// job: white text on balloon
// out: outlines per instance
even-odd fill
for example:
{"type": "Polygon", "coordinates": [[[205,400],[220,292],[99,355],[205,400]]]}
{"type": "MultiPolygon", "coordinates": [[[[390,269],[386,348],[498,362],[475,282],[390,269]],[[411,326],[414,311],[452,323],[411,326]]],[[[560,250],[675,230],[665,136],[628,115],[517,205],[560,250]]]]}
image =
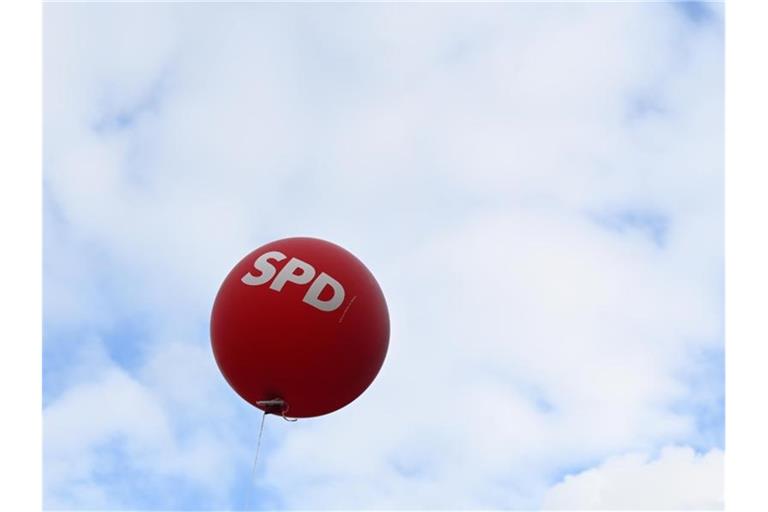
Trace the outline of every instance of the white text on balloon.
{"type": "MultiPolygon", "coordinates": [[[[295,257],[290,259],[279,272],[270,261],[281,261],[286,259],[286,255],[278,251],[269,251],[258,257],[254,262],[254,268],[260,272],[257,276],[249,272],[241,278],[241,282],[249,286],[258,286],[268,283],[271,279],[270,289],[280,292],[285,284],[289,282],[301,285],[306,285],[315,278],[316,272],[315,268],[308,263],[295,257]]],[[[345,295],[344,287],[335,279],[323,271],[313,281],[303,299],[304,302],[322,311],[329,312],[336,310],[343,302],[345,295]],[[327,286],[333,290],[333,294],[329,299],[321,300],[320,296],[327,286]]]]}

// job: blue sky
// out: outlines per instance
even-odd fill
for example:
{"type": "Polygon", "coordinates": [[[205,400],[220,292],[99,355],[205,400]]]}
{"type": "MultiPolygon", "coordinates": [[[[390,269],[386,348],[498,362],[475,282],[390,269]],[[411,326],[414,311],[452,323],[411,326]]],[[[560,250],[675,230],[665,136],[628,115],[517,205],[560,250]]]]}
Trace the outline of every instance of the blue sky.
{"type": "Polygon", "coordinates": [[[47,4],[44,31],[44,500],[47,508],[261,509],[579,508],[710,508],[722,506],[723,394],[723,65],[721,4],[549,4],[465,5],[47,4]],[[390,351],[378,379],[360,399],[333,415],[289,424],[269,417],[254,485],[250,474],[259,414],[228,389],[209,352],[208,319],[214,294],[230,267],[250,250],[273,239],[296,235],[323,237],[347,247],[371,267],[386,294],[393,324],[390,351]]]}

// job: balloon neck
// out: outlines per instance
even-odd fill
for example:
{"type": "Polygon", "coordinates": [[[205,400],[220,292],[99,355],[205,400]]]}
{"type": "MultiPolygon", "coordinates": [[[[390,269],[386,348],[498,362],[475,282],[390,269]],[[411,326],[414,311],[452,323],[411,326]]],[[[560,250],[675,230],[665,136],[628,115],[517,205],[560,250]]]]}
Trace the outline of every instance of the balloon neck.
{"type": "Polygon", "coordinates": [[[287,402],[280,398],[276,398],[274,399],[258,401],[257,400],[256,405],[264,410],[265,414],[273,414],[282,416],[285,419],[289,421],[295,421],[295,419],[290,418],[286,416],[289,406],[287,402]]]}

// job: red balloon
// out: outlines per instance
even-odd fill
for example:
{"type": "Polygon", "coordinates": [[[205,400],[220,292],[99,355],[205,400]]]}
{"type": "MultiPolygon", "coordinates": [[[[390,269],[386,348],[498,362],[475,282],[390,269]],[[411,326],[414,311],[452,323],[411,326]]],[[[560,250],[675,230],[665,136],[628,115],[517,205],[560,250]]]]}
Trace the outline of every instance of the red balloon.
{"type": "Polygon", "coordinates": [[[226,380],[239,395],[253,405],[268,412],[282,412],[293,417],[311,417],[330,413],[352,402],[371,384],[383,364],[389,341],[389,318],[385,298],[373,275],[355,256],[335,244],[314,238],[288,238],[269,243],[253,251],[240,261],[226,277],[214,301],[211,319],[211,339],[215,359],[226,380]],[[259,402],[282,399],[288,407],[278,411],[259,402]]]}

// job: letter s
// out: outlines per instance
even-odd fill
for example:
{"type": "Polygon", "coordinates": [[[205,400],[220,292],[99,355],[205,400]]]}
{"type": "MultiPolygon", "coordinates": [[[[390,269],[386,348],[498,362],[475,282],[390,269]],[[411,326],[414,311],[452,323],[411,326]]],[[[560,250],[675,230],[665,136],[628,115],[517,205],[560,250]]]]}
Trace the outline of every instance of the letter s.
{"type": "Polygon", "coordinates": [[[253,264],[254,268],[260,271],[260,275],[254,275],[249,272],[244,275],[240,280],[245,284],[251,286],[256,286],[264,284],[271,280],[276,273],[276,269],[273,265],[269,263],[269,260],[280,261],[286,258],[286,255],[278,251],[270,251],[263,254],[256,259],[253,264]]]}

